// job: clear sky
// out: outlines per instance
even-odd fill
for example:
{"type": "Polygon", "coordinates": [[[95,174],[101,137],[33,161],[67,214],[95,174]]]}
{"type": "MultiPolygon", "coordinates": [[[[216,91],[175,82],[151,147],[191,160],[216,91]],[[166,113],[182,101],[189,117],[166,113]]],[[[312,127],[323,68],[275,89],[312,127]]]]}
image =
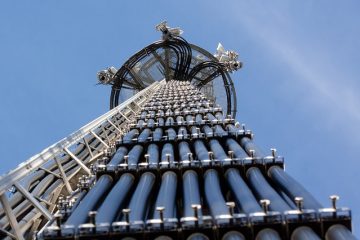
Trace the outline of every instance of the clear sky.
{"type": "Polygon", "coordinates": [[[285,1],[171,1],[83,1],[0,1],[0,102],[1,112],[0,122],[2,129],[0,136],[0,173],[4,173],[43,149],[66,136],[106,111],[109,103],[110,87],[96,86],[96,72],[110,66],[120,67],[126,59],[146,45],[160,38],[153,26],[166,18],[171,26],[181,26],[188,41],[214,52],[218,42],[222,42],[225,48],[238,51],[245,67],[231,76],[235,82],[238,96],[238,120],[255,132],[255,141],[266,151],[275,146],[285,158],[287,171],[311,192],[326,206],[331,205],[328,196],[332,194],[340,195],[339,205],[351,207],[354,215],[353,226],[359,236],[360,210],[359,172],[360,160],[360,14],[360,2],[348,0],[339,2],[323,0],[285,1]]]}

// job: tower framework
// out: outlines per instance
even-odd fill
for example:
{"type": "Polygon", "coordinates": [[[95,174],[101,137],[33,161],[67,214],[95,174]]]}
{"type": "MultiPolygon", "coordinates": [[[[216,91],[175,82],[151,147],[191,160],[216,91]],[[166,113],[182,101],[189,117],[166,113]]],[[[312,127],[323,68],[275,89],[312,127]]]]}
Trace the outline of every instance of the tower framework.
{"type": "Polygon", "coordinates": [[[252,132],[236,121],[236,95],[229,73],[241,67],[236,53],[219,48],[216,57],[179,37],[179,29],[172,29],[162,22],[157,28],[163,33],[163,40],[151,44],[134,55],[118,70],[110,68],[97,74],[102,83],[111,84],[110,111],[27,161],[0,179],[0,224],[2,237],[18,239],[35,238],[46,239],[225,239],[356,239],[351,233],[351,213],[349,209],[336,207],[337,196],[331,196],[332,206],[326,209],[302,186],[284,171],[284,161],[273,148],[268,155],[255,145],[252,132]],[[120,93],[130,89],[138,92],[125,102],[120,103],[120,93]]]}

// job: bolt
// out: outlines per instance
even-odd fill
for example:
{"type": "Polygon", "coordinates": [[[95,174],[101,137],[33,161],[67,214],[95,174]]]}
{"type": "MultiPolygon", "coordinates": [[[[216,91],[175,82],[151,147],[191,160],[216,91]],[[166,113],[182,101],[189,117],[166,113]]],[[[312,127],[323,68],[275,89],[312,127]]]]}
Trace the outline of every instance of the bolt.
{"type": "Polygon", "coordinates": [[[230,224],[233,224],[233,219],[235,204],[234,202],[227,202],[226,205],[228,206],[230,214],[232,217],[230,220],[230,224]]]}
{"type": "Polygon", "coordinates": [[[234,152],[232,151],[228,151],[228,156],[229,154],[230,159],[233,159],[234,155],[234,152]]]}
{"type": "Polygon", "coordinates": [[[265,214],[268,214],[268,208],[270,204],[270,200],[266,199],[262,199],[261,201],[260,199],[260,203],[262,207],[265,214]]]}
{"type": "Polygon", "coordinates": [[[145,154],[144,156],[145,158],[145,162],[148,163],[149,163],[149,154],[145,154]]]}
{"type": "Polygon", "coordinates": [[[156,207],[156,209],[159,213],[161,222],[160,225],[162,231],[164,228],[164,215],[163,213],[165,209],[165,207],[161,206],[160,207],[156,207]]]}
{"type": "Polygon", "coordinates": [[[58,208],[63,208],[63,196],[59,196],[58,201],[58,208]]]}
{"type": "Polygon", "coordinates": [[[128,166],[128,160],[129,156],[127,155],[125,156],[124,157],[124,161],[126,165],[126,169],[128,166]]]}
{"type": "Polygon", "coordinates": [[[188,158],[191,163],[193,160],[193,154],[191,153],[186,154],[188,155],[188,158]]]}
{"type": "Polygon", "coordinates": [[[166,154],[166,160],[169,166],[170,166],[170,160],[171,154],[166,154]]]}
{"type": "Polygon", "coordinates": [[[275,160],[276,157],[276,149],[275,148],[271,148],[272,156],[275,160]]]}
{"type": "Polygon", "coordinates": [[[96,224],[95,221],[95,216],[97,215],[97,211],[89,211],[88,215],[89,217],[89,222],[95,225],[96,224]]]}
{"type": "Polygon", "coordinates": [[[94,226],[94,228],[92,230],[94,234],[96,231],[96,222],[95,218],[97,213],[97,211],[89,211],[88,215],[89,217],[89,222],[93,224],[94,226]]]}
{"type": "Polygon", "coordinates": [[[299,211],[302,212],[303,210],[303,197],[295,197],[295,199],[294,199],[296,204],[299,211]]]}
{"type": "Polygon", "coordinates": [[[127,208],[128,209],[123,209],[122,212],[124,214],[126,223],[127,223],[126,230],[129,231],[130,227],[130,223],[129,214],[131,211],[131,210],[127,208]]]}
{"type": "Polygon", "coordinates": [[[337,209],[336,202],[338,201],[340,197],[337,195],[332,195],[328,198],[330,198],[332,203],[332,207],[335,211],[337,209]]]}
{"type": "Polygon", "coordinates": [[[185,135],[187,135],[186,132],[186,130],[184,129],[182,129],[181,133],[183,136],[184,139],[185,135]]]}
{"type": "Polygon", "coordinates": [[[253,158],[254,158],[255,150],[252,149],[248,152],[250,152],[250,157],[253,158]]]}
{"type": "Polygon", "coordinates": [[[198,216],[198,212],[201,208],[201,205],[199,204],[192,204],[191,206],[194,211],[195,223],[195,227],[198,227],[199,221],[198,216]]]}

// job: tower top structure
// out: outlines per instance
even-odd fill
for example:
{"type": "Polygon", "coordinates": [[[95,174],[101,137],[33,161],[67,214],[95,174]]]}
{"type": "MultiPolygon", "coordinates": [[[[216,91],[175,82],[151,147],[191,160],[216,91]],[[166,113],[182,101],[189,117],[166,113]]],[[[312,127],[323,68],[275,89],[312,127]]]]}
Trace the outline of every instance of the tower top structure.
{"type": "Polygon", "coordinates": [[[153,83],[164,79],[168,81],[173,79],[181,81],[186,81],[190,82],[198,88],[202,89],[204,93],[210,97],[220,97],[224,99],[221,104],[226,108],[226,114],[236,117],[236,93],[234,85],[229,73],[239,70],[243,65],[238,59],[238,54],[234,51],[226,51],[220,42],[214,55],[199,46],[189,43],[181,36],[183,32],[180,28],[170,28],[165,20],[154,27],[162,33],[161,39],[145,47],[129,58],[118,71],[115,67],[110,67],[104,70],[98,72],[98,79],[100,84],[111,85],[112,89],[110,99],[110,109],[114,108],[120,103],[119,99],[121,91],[127,89],[139,91],[145,88],[153,83]],[[216,90],[213,89],[216,85],[216,90]]]}

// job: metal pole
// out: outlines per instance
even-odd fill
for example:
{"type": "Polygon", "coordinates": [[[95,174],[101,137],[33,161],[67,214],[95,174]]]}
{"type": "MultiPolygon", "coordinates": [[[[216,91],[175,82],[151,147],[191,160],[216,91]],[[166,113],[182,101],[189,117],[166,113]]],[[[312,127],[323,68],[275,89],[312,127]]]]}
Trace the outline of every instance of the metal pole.
{"type": "Polygon", "coordinates": [[[123,161],[124,157],[128,152],[128,151],[126,147],[119,147],[112,158],[108,164],[109,165],[117,166],[119,164],[123,161]]]}
{"type": "Polygon", "coordinates": [[[89,132],[96,138],[105,146],[106,146],[108,149],[109,145],[103,141],[103,139],[102,139],[92,130],[89,132]]]}
{"type": "Polygon", "coordinates": [[[89,153],[91,157],[93,157],[93,153],[89,144],[88,143],[88,142],[84,136],[83,140],[85,143],[86,148],[87,148],[89,153]]]}
{"type": "Polygon", "coordinates": [[[147,151],[148,159],[149,163],[149,167],[152,168],[157,167],[159,160],[159,148],[157,144],[152,143],[152,144],[149,145],[147,151]]]}
{"type": "Polygon", "coordinates": [[[169,162],[169,164],[172,164],[174,161],[174,152],[173,145],[171,143],[167,143],[165,144],[164,145],[162,149],[161,158],[162,163],[163,162],[169,162]]]}
{"type": "Polygon", "coordinates": [[[269,199],[271,203],[269,208],[273,211],[277,211],[282,212],[287,211],[292,209],[289,206],[281,197],[270,185],[264,177],[260,170],[257,167],[253,167],[248,170],[246,174],[249,181],[249,183],[252,188],[258,199],[269,199]]]}
{"type": "MultiPolygon", "coordinates": [[[[183,212],[184,210],[183,216],[186,217],[190,217],[194,216],[194,212],[193,205],[200,206],[201,206],[201,201],[197,173],[193,170],[187,170],[183,175],[183,212]]],[[[202,214],[201,210],[197,209],[197,213],[199,218],[201,218],[202,214]]]]}
{"type": "Polygon", "coordinates": [[[234,139],[230,138],[229,137],[226,141],[226,145],[234,154],[236,158],[244,158],[248,157],[247,153],[244,150],[234,139]]]}
{"type": "Polygon", "coordinates": [[[205,193],[206,199],[210,209],[212,216],[215,218],[222,215],[230,215],[229,210],[227,206],[221,191],[218,175],[217,171],[213,169],[210,169],[205,172],[204,176],[205,180],[205,193]]]}
{"type": "Polygon", "coordinates": [[[60,162],[56,156],[54,159],[55,160],[61,175],[61,177],[69,194],[71,194],[73,191],[67,177],[63,168],[60,162]]]}
{"type": "Polygon", "coordinates": [[[64,150],[72,159],[76,161],[79,166],[89,175],[91,175],[91,172],[89,168],[79,159],[70,151],[66,148],[64,148],[64,150]]]}
{"type": "Polygon", "coordinates": [[[141,133],[138,138],[138,142],[145,142],[147,141],[149,136],[150,136],[151,130],[149,128],[145,128],[147,129],[144,129],[141,133]]]}
{"type": "Polygon", "coordinates": [[[195,152],[197,157],[200,161],[205,160],[209,160],[208,150],[205,146],[202,140],[196,140],[194,143],[195,152]]]}
{"type": "Polygon", "coordinates": [[[97,223],[109,223],[113,222],[121,208],[127,195],[128,195],[129,191],[133,184],[135,179],[133,175],[125,172],[111,190],[109,194],[106,197],[106,198],[97,211],[96,220],[97,223]]]}
{"type": "Polygon", "coordinates": [[[145,211],[147,210],[148,206],[148,202],[147,202],[153,187],[155,180],[155,176],[154,174],[150,172],[145,172],[147,173],[142,174],[140,180],[132,197],[128,208],[132,210],[131,211],[129,215],[129,218],[130,222],[137,221],[143,221],[145,216],[145,211]]]}
{"type": "Polygon", "coordinates": [[[109,119],[106,120],[110,123],[108,124],[111,124],[121,135],[122,131],[109,119]]]}
{"type": "Polygon", "coordinates": [[[42,205],[41,205],[39,201],[37,201],[31,193],[30,193],[22,186],[17,182],[14,185],[18,190],[20,192],[24,195],[24,197],[32,203],[48,220],[51,220],[53,218],[52,214],[42,205]]]}
{"type": "Polygon", "coordinates": [[[0,196],[0,200],[2,205],[4,209],[4,211],[8,219],[16,237],[20,240],[24,240],[24,238],[21,232],[19,225],[13,212],[10,206],[7,198],[5,194],[1,194],[0,196]]]}
{"type": "Polygon", "coordinates": [[[132,140],[135,136],[135,135],[139,133],[137,129],[134,129],[130,131],[124,135],[123,139],[122,139],[124,143],[128,143],[132,142],[132,140]]]}
{"type": "Polygon", "coordinates": [[[250,157],[251,153],[252,152],[253,152],[253,156],[256,157],[264,157],[265,155],[260,148],[257,147],[252,140],[246,137],[243,137],[240,142],[243,149],[245,149],[245,150],[250,157]]]}
{"type": "Polygon", "coordinates": [[[268,174],[269,176],[279,188],[289,196],[293,201],[297,197],[302,197],[303,199],[303,207],[306,209],[313,209],[318,210],[316,209],[322,208],[322,206],[305,188],[291,177],[281,168],[277,166],[273,166],[268,170],[268,174]]]}
{"type": "Polygon", "coordinates": [[[79,225],[85,223],[88,218],[88,215],[89,211],[93,211],[99,200],[103,198],[103,197],[111,186],[112,181],[113,181],[111,177],[108,175],[102,175],[96,183],[90,190],[82,200],[76,209],[75,209],[67,220],[65,224],[66,225],[74,225],[76,229],[79,225]]]}
{"type": "Polygon", "coordinates": [[[225,173],[225,176],[229,184],[238,205],[243,212],[248,214],[251,213],[256,212],[260,212],[261,208],[258,203],[252,192],[242,178],[238,170],[234,168],[230,168],[232,169],[228,169],[225,173]]]}
{"type": "Polygon", "coordinates": [[[178,144],[179,152],[179,159],[181,162],[184,161],[189,161],[189,155],[187,154],[191,153],[191,151],[189,147],[189,144],[186,142],[183,141],[178,144]]]}
{"type": "Polygon", "coordinates": [[[222,162],[224,162],[224,159],[227,159],[228,157],[224,150],[218,141],[218,140],[213,139],[209,141],[209,144],[211,149],[214,154],[215,158],[216,159],[222,162]]]}
{"type": "Polygon", "coordinates": [[[107,133],[106,131],[107,131],[103,125],[101,125],[101,130],[102,128],[103,134],[104,134],[106,139],[108,143],[108,147],[111,143],[111,142],[109,138],[109,136],[113,131],[110,130],[110,128],[108,129],[110,132],[110,134],[107,133]]]}
{"type": "Polygon", "coordinates": [[[9,232],[4,229],[1,229],[0,227],[0,233],[4,234],[11,238],[15,240],[18,240],[18,238],[13,234],[9,232]]]}
{"type": "Polygon", "coordinates": [[[136,145],[129,151],[128,156],[128,164],[129,168],[136,168],[139,161],[141,155],[143,151],[143,147],[140,145],[136,145]]]}
{"type": "MultiPolygon", "coordinates": [[[[171,171],[168,171],[163,174],[162,179],[161,185],[157,198],[155,205],[155,209],[157,207],[164,207],[163,216],[163,217],[167,219],[175,217],[173,209],[175,208],[176,195],[177,183],[177,177],[175,173],[171,171]]],[[[154,220],[159,218],[159,212],[155,211],[153,215],[154,220]]]]}

